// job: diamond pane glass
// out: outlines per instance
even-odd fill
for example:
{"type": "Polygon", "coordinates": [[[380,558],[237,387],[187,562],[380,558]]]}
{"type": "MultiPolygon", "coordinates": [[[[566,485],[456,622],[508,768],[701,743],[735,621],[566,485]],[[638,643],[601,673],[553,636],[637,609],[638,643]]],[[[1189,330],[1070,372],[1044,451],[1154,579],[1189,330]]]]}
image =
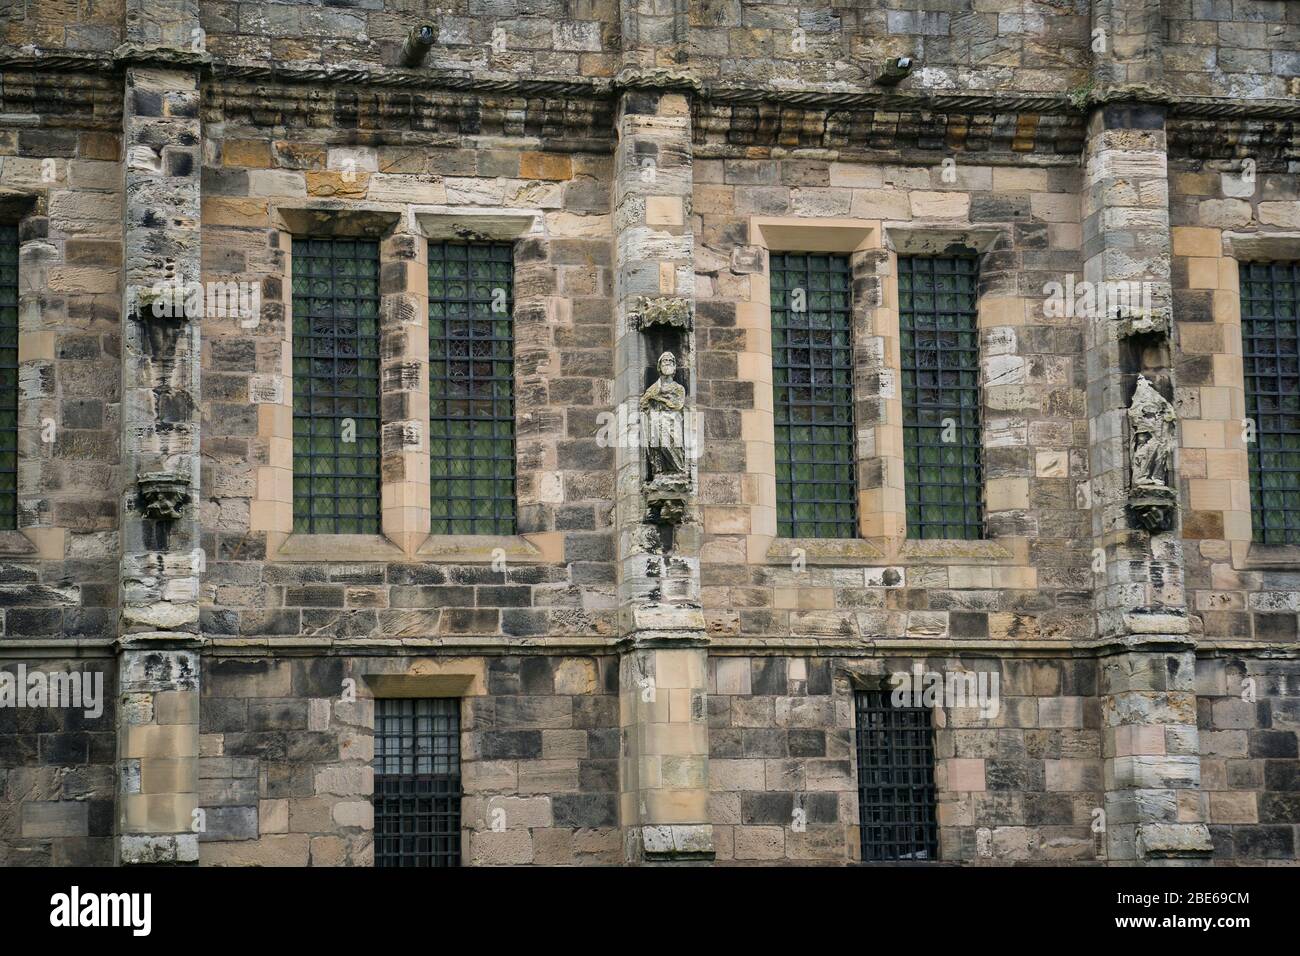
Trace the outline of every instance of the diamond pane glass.
{"type": "Polygon", "coordinates": [[[509,243],[429,242],[429,317],[431,528],[434,534],[514,534],[516,529],[514,360],[513,355],[513,246],[509,243]]]}
{"type": "Polygon", "coordinates": [[[1249,470],[1253,536],[1256,542],[1274,544],[1300,544],[1300,329],[1300,262],[1266,262],[1240,265],[1240,277],[1244,376],[1247,419],[1254,422],[1254,440],[1248,443],[1249,470]]]}
{"type": "Polygon", "coordinates": [[[978,539],[983,537],[982,433],[977,308],[978,261],[972,257],[898,257],[907,534],[911,539],[978,539]]]}
{"type": "Polygon", "coordinates": [[[459,698],[376,699],[375,706],[374,765],[374,833],[376,867],[451,867],[460,865],[460,803],[461,799],[459,698]]]}
{"type": "Polygon", "coordinates": [[[15,530],[17,526],[18,357],[18,231],[16,226],[0,226],[0,530],[15,530]]]}
{"type": "Polygon", "coordinates": [[[861,858],[865,862],[936,860],[938,851],[933,739],[930,710],[925,707],[893,707],[889,690],[869,690],[855,693],[856,713],[861,858]]]}
{"type": "Polygon", "coordinates": [[[848,538],[858,536],[856,463],[853,416],[853,361],[851,275],[848,256],[819,253],[771,253],[770,264],[778,534],[783,537],[848,538]]]}
{"type": "Polygon", "coordinates": [[[293,339],[294,531],[302,533],[380,533],[380,474],[379,251],[377,242],[346,239],[293,239],[293,339]]]}

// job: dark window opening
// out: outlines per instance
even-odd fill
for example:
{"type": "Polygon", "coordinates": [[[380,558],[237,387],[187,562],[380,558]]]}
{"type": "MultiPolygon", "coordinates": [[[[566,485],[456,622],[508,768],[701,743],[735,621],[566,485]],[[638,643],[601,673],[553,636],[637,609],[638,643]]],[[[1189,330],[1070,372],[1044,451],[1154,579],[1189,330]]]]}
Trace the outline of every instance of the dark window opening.
{"type": "Polygon", "coordinates": [[[925,707],[893,707],[889,690],[866,690],[855,694],[856,715],[861,858],[865,862],[930,861],[938,859],[938,839],[934,774],[934,749],[930,710],[925,707]]]}
{"type": "Polygon", "coordinates": [[[1242,263],[1240,278],[1243,357],[1253,541],[1266,544],[1300,544],[1300,328],[1300,262],[1242,263]]]}
{"type": "Polygon", "coordinates": [[[912,539],[983,539],[982,435],[979,350],[977,323],[978,260],[973,257],[898,257],[898,269],[907,536],[912,539]]]}
{"type": "Polygon", "coordinates": [[[0,530],[17,530],[18,431],[18,330],[18,291],[19,243],[17,226],[0,226],[0,530]]]}
{"type": "Polygon", "coordinates": [[[381,699],[375,700],[374,773],[374,850],[376,867],[451,867],[460,865],[461,828],[460,719],[460,700],[455,698],[381,699]]]}
{"type": "Polygon", "coordinates": [[[853,358],[851,272],[848,256],[818,253],[772,253],[770,258],[773,371],[778,534],[782,537],[847,538],[858,537],[856,460],[854,427],[853,358]]]}
{"type": "Polygon", "coordinates": [[[294,238],[292,246],[293,330],[294,481],[293,528],[300,533],[379,533],[381,529],[379,322],[379,247],[374,241],[294,238]]]}
{"type": "Polygon", "coordinates": [[[514,534],[516,530],[513,290],[513,246],[509,243],[430,242],[428,260],[430,413],[431,529],[434,534],[514,534]]]}

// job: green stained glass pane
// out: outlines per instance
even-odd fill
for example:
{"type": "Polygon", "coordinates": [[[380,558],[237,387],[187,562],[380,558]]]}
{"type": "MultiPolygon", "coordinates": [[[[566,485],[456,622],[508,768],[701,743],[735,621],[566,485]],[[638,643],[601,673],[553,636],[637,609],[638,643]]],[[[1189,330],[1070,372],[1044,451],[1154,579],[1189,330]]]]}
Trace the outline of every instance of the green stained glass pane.
{"type": "Polygon", "coordinates": [[[294,393],[294,531],[302,533],[379,533],[379,367],[375,358],[379,353],[378,244],[374,241],[294,238],[292,246],[294,286],[293,347],[294,393]]]}
{"type": "Polygon", "coordinates": [[[514,497],[515,464],[513,290],[513,248],[511,243],[463,242],[430,242],[429,247],[429,328],[431,436],[447,436],[430,444],[431,466],[432,532],[444,534],[512,534],[516,532],[514,497]]]}
{"type": "Polygon", "coordinates": [[[774,398],[777,475],[778,533],[794,537],[857,537],[855,458],[853,412],[851,277],[848,256],[828,254],[772,253],[770,259],[774,398]]]}
{"type": "Polygon", "coordinates": [[[931,539],[949,538],[974,539],[983,538],[982,493],[982,442],[980,420],[979,360],[977,323],[978,263],[973,257],[903,257],[899,257],[901,372],[904,419],[904,447],[907,531],[910,538],[931,539]]]}
{"type": "Polygon", "coordinates": [[[1247,433],[1247,445],[1253,540],[1269,544],[1300,544],[1300,456],[1290,450],[1300,448],[1300,420],[1293,413],[1300,409],[1300,332],[1294,317],[1300,312],[1300,262],[1241,263],[1241,320],[1247,421],[1254,426],[1247,433]]]}

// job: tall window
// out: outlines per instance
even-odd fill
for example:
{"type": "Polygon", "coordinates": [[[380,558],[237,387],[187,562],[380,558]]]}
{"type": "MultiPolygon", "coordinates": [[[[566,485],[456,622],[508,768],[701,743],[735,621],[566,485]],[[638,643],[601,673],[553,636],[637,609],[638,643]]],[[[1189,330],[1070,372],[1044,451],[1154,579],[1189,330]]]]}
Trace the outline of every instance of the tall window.
{"type": "Polygon", "coordinates": [[[1244,375],[1247,419],[1254,422],[1254,440],[1248,443],[1249,471],[1253,535],[1255,542],[1274,544],[1300,544],[1300,329],[1300,262],[1242,264],[1240,277],[1244,375]]]}
{"type": "Polygon", "coordinates": [[[18,231],[16,226],[1,226],[0,231],[0,530],[15,530],[17,526],[18,355],[18,231]]]}
{"type": "Polygon", "coordinates": [[[861,845],[861,859],[867,862],[935,860],[938,854],[933,738],[930,711],[927,707],[893,707],[889,690],[867,690],[855,694],[861,845]]]}
{"type": "Polygon", "coordinates": [[[294,494],[294,532],[319,533],[379,533],[381,529],[380,502],[379,249],[377,242],[346,239],[294,239],[292,244],[293,312],[294,494]]]}
{"type": "Polygon", "coordinates": [[[853,417],[853,364],[851,276],[848,256],[818,253],[771,253],[770,264],[778,535],[783,537],[846,538],[858,536],[856,463],[853,417]]]}
{"type": "Polygon", "coordinates": [[[375,701],[374,774],[374,845],[376,867],[452,867],[460,864],[460,810],[461,790],[459,736],[459,700],[454,698],[425,699],[379,699],[375,701]]]}
{"type": "Polygon", "coordinates": [[[978,539],[983,537],[982,441],[977,308],[978,261],[972,257],[898,257],[907,534],[909,538],[978,539]]]}
{"type": "Polygon", "coordinates": [[[516,529],[515,486],[515,417],[512,304],[513,250],[510,243],[430,242],[428,255],[430,407],[431,527],[434,534],[513,534],[516,529]]]}

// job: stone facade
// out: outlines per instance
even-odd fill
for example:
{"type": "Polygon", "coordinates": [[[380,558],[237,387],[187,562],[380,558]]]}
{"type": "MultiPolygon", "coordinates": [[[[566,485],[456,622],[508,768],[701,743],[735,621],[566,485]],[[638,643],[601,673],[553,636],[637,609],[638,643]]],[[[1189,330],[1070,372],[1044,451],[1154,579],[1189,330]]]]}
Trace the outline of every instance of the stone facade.
{"type": "Polygon", "coordinates": [[[997,714],[941,701],[932,712],[939,860],[965,864],[1293,864],[1300,856],[1300,548],[1252,541],[1238,264],[1300,260],[1300,7],[1271,0],[1103,0],[1008,5],[1000,0],[759,3],[748,0],[507,0],[288,2],[31,0],[0,13],[0,224],[19,227],[18,531],[0,531],[0,672],[99,675],[103,708],[0,705],[0,864],[373,865],[375,698],[459,698],[463,864],[849,864],[860,860],[856,693],[914,670],[997,679],[997,714]],[[380,246],[381,530],[375,535],[305,535],[293,529],[293,237],[374,238],[380,246]],[[427,249],[445,238],[513,242],[517,534],[496,537],[431,534],[427,249]],[[814,540],[778,537],[770,256],[787,251],[847,255],[851,271],[858,537],[814,540]],[[907,534],[898,257],[956,250],[978,257],[984,540],[916,540],[907,534]],[[687,467],[664,482],[626,430],[667,351],[686,399],[687,467]],[[1139,376],[1170,404],[1178,421],[1165,498],[1133,483],[1130,405],[1139,376]],[[1142,303],[1091,312],[1055,309],[1049,287],[1136,282],[1142,303]],[[199,283],[201,306],[152,309],[171,283],[199,283]],[[436,38],[419,65],[400,66],[404,40],[425,24],[436,38]],[[235,307],[212,309],[211,289],[228,290],[235,307]]]}

